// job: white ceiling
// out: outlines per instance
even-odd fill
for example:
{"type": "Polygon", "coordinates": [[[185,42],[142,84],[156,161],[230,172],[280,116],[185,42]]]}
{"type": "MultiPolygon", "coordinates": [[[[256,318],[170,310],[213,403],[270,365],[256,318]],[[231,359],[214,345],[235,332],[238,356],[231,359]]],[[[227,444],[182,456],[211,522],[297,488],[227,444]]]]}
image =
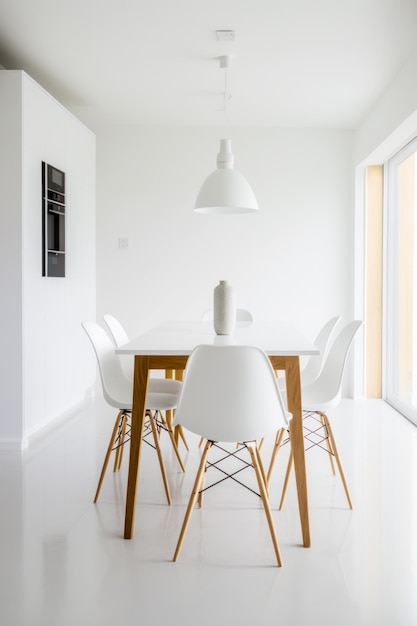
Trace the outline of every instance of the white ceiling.
{"type": "Polygon", "coordinates": [[[7,69],[23,69],[94,130],[100,123],[195,125],[232,124],[355,128],[387,88],[413,49],[417,32],[417,0],[0,0],[0,64],[7,69]],[[221,110],[225,76],[219,67],[218,56],[229,53],[233,56],[227,83],[232,96],[224,114],[221,110]],[[235,29],[235,42],[220,43],[216,40],[215,29],[235,29]]]}

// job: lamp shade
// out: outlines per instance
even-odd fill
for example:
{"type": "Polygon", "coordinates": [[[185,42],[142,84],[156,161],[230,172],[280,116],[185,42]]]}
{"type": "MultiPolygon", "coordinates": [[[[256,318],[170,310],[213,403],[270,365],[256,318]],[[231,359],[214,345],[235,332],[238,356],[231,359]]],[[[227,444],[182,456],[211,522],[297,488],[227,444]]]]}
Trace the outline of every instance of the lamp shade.
{"type": "Polygon", "coordinates": [[[249,184],[241,173],[233,168],[234,157],[231,151],[231,139],[220,139],[220,151],[217,157],[217,169],[208,176],[204,182],[197,197],[194,209],[196,212],[214,214],[225,214],[246,213],[260,210],[259,209],[255,196],[249,184]]]}

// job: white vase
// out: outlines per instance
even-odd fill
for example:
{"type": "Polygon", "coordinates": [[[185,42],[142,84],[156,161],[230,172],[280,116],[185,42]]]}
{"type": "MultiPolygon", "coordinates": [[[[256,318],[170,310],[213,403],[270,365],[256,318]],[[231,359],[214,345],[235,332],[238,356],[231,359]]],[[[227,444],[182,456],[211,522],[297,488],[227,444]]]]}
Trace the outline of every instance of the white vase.
{"type": "Polygon", "coordinates": [[[216,334],[221,335],[228,335],[232,333],[235,327],[236,319],[236,301],[234,288],[225,280],[221,280],[214,290],[213,295],[213,321],[216,334]]]}

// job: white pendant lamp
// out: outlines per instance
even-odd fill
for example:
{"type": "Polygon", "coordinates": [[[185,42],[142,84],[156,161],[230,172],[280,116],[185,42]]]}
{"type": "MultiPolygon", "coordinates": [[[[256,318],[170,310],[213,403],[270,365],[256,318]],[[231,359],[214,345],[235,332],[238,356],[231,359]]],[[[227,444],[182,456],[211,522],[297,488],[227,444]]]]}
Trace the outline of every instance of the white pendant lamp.
{"type": "Polygon", "coordinates": [[[212,214],[227,214],[248,213],[258,211],[259,209],[255,196],[249,184],[241,173],[233,168],[234,158],[231,148],[231,139],[220,139],[220,151],[217,157],[217,169],[208,176],[204,182],[197,197],[194,209],[196,212],[212,214]]]}
{"type": "MultiPolygon", "coordinates": [[[[257,212],[259,208],[254,194],[249,184],[241,173],[233,168],[234,158],[231,148],[231,139],[220,139],[220,151],[217,157],[217,169],[208,176],[202,185],[195,204],[194,211],[209,214],[233,214],[257,212]]],[[[226,105],[231,96],[227,86],[227,74],[230,64],[230,55],[219,56],[220,68],[225,70],[224,79],[223,110],[226,115],[226,105]]],[[[223,34],[227,31],[216,31],[223,34]]]]}

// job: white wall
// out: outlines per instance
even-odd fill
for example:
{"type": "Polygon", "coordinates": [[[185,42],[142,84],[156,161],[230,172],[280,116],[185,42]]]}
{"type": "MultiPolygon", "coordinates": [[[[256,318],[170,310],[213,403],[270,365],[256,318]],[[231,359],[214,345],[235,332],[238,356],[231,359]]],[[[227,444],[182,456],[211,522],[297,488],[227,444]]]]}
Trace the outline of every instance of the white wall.
{"type": "Polygon", "coordinates": [[[24,447],[29,436],[62,415],[84,399],[85,392],[95,381],[95,363],[88,341],[81,328],[81,320],[95,315],[95,136],[27,75],[19,71],[0,71],[0,89],[8,97],[1,100],[1,119],[4,125],[18,117],[8,145],[0,145],[0,157],[7,162],[7,175],[13,181],[0,194],[2,225],[0,237],[0,249],[6,248],[8,259],[2,259],[1,282],[3,301],[13,303],[13,307],[0,307],[0,317],[9,348],[1,353],[2,391],[0,399],[0,447],[24,447]],[[42,278],[42,205],[41,164],[43,160],[66,172],[66,278],[42,278]],[[8,151],[11,147],[20,154],[11,165],[8,151]]]}
{"type": "Polygon", "coordinates": [[[0,447],[3,440],[19,447],[23,434],[22,419],[13,419],[16,414],[21,417],[23,413],[22,364],[22,231],[22,113],[21,100],[22,96],[21,81],[14,73],[0,71],[0,259],[0,292],[1,296],[0,316],[2,331],[1,335],[0,368],[0,447]]]}
{"type": "Polygon", "coordinates": [[[97,317],[109,312],[120,318],[131,335],[136,334],[164,319],[199,318],[204,310],[212,306],[212,291],[219,279],[227,279],[236,287],[238,306],[252,310],[256,318],[292,318],[312,337],[329,316],[340,314],[348,318],[353,315],[353,218],[352,133],[347,131],[264,128],[233,128],[230,133],[236,168],[245,175],[255,191],[260,208],[259,215],[215,216],[195,214],[192,209],[199,187],[207,175],[214,169],[221,135],[213,128],[131,127],[120,125],[97,130],[97,317]],[[129,238],[128,251],[118,250],[118,238],[129,238]]]}
{"type": "MultiPolygon", "coordinates": [[[[355,189],[355,317],[365,317],[365,276],[366,254],[364,233],[365,229],[365,181],[366,167],[370,165],[384,164],[410,141],[417,136],[417,45],[401,70],[380,99],[355,131],[354,143],[355,189]]],[[[365,338],[366,328],[359,341],[355,341],[354,363],[355,379],[354,383],[355,393],[364,394],[364,370],[366,361],[365,338]]]]}
{"type": "Polygon", "coordinates": [[[382,163],[396,152],[416,135],[417,123],[417,45],[401,70],[369,113],[355,131],[354,146],[354,165],[382,163]]]}

